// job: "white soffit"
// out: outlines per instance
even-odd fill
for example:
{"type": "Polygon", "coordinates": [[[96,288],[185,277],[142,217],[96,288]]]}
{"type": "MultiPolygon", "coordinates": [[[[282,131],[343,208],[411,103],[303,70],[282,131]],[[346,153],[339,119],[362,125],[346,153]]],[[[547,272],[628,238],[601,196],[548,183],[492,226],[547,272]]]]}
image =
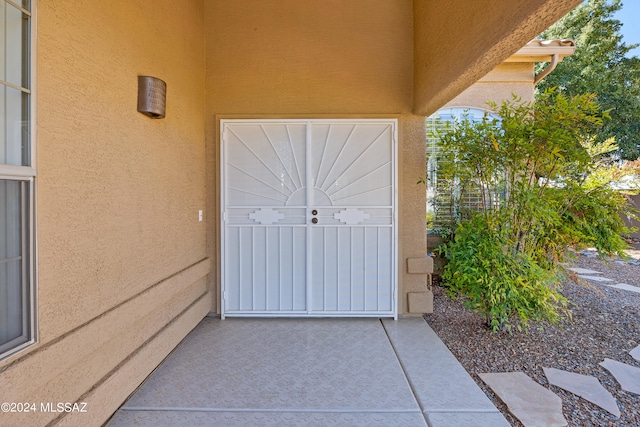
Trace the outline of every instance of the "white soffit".
{"type": "Polygon", "coordinates": [[[534,39],[510,57],[505,60],[505,62],[551,62],[553,54],[557,54],[560,61],[565,57],[573,55],[576,48],[576,43],[571,39],[544,40],[534,39]]]}

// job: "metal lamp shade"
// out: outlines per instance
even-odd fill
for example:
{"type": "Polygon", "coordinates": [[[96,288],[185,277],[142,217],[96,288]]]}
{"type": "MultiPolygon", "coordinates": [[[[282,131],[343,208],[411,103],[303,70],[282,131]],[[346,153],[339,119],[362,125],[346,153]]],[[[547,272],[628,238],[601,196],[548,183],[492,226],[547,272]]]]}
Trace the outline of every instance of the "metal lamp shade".
{"type": "Polygon", "coordinates": [[[160,119],[165,117],[166,107],[166,84],[163,80],[149,76],[138,76],[138,100],[137,111],[154,119],[160,119]]]}

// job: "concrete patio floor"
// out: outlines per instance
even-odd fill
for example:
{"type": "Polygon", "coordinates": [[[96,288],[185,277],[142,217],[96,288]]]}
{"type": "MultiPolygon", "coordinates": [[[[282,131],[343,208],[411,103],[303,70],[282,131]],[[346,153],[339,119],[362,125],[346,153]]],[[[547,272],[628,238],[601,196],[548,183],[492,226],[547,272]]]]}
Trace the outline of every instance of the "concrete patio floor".
{"type": "Polygon", "coordinates": [[[394,320],[383,319],[227,319],[205,318],[129,398],[106,425],[110,427],[131,426],[269,426],[355,425],[380,426],[509,426],[507,422],[422,318],[394,320]]]}

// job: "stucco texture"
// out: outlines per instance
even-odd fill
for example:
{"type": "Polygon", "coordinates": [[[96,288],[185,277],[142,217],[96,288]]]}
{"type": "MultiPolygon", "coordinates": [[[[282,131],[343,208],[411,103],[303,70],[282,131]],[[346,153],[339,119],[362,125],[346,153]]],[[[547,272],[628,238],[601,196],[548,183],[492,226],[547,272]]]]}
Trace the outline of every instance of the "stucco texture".
{"type": "Polygon", "coordinates": [[[582,0],[506,0],[476,1],[472,4],[467,0],[450,0],[445,2],[439,1],[414,1],[415,70],[414,74],[415,86],[414,114],[430,115],[474,82],[484,76],[549,26],[579,4],[582,0]]]}
{"type": "Polygon", "coordinates": [[[283,0],[266,2],[262,0],[206,2],[207,42],[207,105],[210,113],[238,114],[393,114],[410,112],[412,107],[413,40],[412,35],[412,2],[408,0],[324,0],[283,0]]]}
{"type": "MultiPolygon", "coordinates": [[[[406,313],[406,291],[411,290],[426,290],[426,274],[407,274],[405,258],[425,256],[426,252],[424,225],[425,188],[416,184],[419,177],[424,175],[424,118],[412,115],[412,75],[413,69],[412,2],[406,0],[390,2],[386,0],[318,1],[285,0],[274,3],[252,0],[239,2],[206,2],[207,42],[207,126],[208,160],[219,157],[219,140],[217,122],[221,117],[232,118],[321,117],[338,118],[397,117],[400,123],[399,146],[399,289],[399,313],[406,313]]],[[[208,182],[216,183],[208,188],[208,211],[218,210],[217,177],[219,163],[208,161],[208,182]]],[[[209,257],[214,258],[219,245],[210,247],[209,257]]],[[[216,236],[215,225],[210,225],[210,236],[216,236]]]]}
{"type": "Polygon", "coordinates": [[[533,101],[534,95],[534,62],[526,63],[506,63],[499,65],[478,81],[446,104],[445,107],[470,107],[487,110],[491,109],[487,102],[495,102],[498,106],[505,100],[511,100],[513,94],[525,102],[533,101]]]}
{"type": "MultiPolygon", "coordinates": [[[[37,118],[37,167],[38,309],[39,343],[27,355],[0,366],[0,401],[71,402],[87,400],[91,409],[93,395],[101,393],[101,384],[126,378],[127,387],[111,391],[112,411],[179,341],[210,309],[206,280],[210,268],[206,256],[206,223],[198,221],[198,210],[205,210],[204,81],[204,6],[202,0],[176,2],[135,0],[120,3],[70,0],[38,1],[36,98],[37,118]],[[155,121],[137,112],[137,75],[153,75],[168,83],[167,118],[155,121]],[[137,363],[135,370],[127,368],[128,361],[152,345],[158,353],[137,363]],[[154,344],[154,336],[172,328],[182,331],[154,344]]],[[[2,414],[1,425],[44,425],[61,414],[39,412],[35,414],[2,414]]],[[[77,425],[100,424],[110,414],[100,413],[103,403],[76,418],[77,425]]]]}

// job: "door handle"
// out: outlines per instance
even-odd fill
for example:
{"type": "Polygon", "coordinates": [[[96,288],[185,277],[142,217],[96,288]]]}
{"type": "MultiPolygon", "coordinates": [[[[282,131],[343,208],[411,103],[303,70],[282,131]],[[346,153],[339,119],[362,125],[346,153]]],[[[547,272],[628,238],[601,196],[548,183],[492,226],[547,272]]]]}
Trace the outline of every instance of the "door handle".
{"type": "Polygon", "coordinates": [[[314,217],[314,219],[313,217],[311,221],[313,224],[317,224],[318,223],[318,219],[314,217]]]}
{"type": "Polygon", "coordinates": [[[311,212],[313,216],[314,214],[314,216],[318,214],[318,211],[315,209],[311,212]]]}

